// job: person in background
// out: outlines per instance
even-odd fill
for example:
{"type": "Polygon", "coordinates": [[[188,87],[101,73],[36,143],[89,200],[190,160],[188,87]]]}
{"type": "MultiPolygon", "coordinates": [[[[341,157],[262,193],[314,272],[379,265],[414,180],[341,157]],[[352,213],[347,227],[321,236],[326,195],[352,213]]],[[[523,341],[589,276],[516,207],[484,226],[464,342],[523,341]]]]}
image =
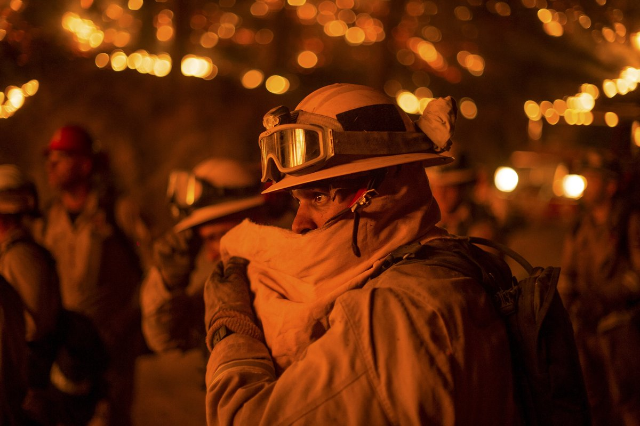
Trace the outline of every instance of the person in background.
{"type": "Polygon", "coordinates": [[[38,214],[37,195],[34,185],[16,165],[3,163],[0,167],[0,273],[20,296],[24,307],[26,330],[25,338],[28,346],[27,366],[29,389],[25,403],[25,408],[31,419],[43,425],[52,424],[47,393],[49,385],[50,370],[57,352],[57,327],[62,308],[57,274],[54,261],[49,252],[34,241],[27,226],[27,219],[38,214]]]}
{"type": "MultiPolygon", "coordinates": [[[[466,250],[463,242],[436,226],[441,214],[432,196],[424,167],[446,164],[457,110],[452,98],[432,100],[415,124],[392,100],[378,90],[354,84],[335,84],[313,91],[292,111],[285,107],[274,108],[263,119],[266,130],[259,136],[264,179],[275,182],[265,192],[290,191],[299,206],[290,231],[244,222],[228,232],[221,241],[222,258],[205,285],[205,322],[210,355],[207,371],[207,424],[476,424],[500,425],[517,424],[522,420],[516,406],[508,338],[504,323],[479,281],[457,270],[431,265],[417,257],[389,266],[383,259],[410,243],[442,243],[446,253],[466,250]]],[[[495,262],[484,266],[511,279],[508,266],[485,251],[482,256],[495,262]]]]}
{"type": "Polygon", "coordinates": [[[497,241],[504,241],[498,222],[489,209],[475,200],[474,191],[477,179],[477,171],[469,163],[468,155],[461,153],[452,164],[426,169],[433,195],[438,203],[441,213],[441,219],[438,225],[452,234],[462,236],[474,236],[497,241]]]}
{"type": "Polygon", "coordinates": [[[119,193],[112,182],[112,176],[107,166],[105,153],[97,150],[93,139],[86,129],[77,125],[66,125],[56,131],[46,147],[46,169],[49,186],[55,193],[50,203],[45,209],[42,222],[36,229],[39,240],[51,252],[57,263],[63,308],[88,317],[98,330],[107,349],[109,358],[108,381],[108,398],[98,406],[94,424],[125,426],[131,424],[130,413],[133,396],[135,358],[142,349],[143,341],[140,329],[139,290],[145,262],[149,257],[149,233],[136,205],[131,199],[119,193]]]}
{"type": "Polygon", "coordinates": [[[610,279],[597,296],[605,308],[603,314],[597,325],[597,333],[599,346],[602,356],[611,403],[620,425],[629,426],[640,424],[640,360],[638,356],[640,349],[640,195],[637,191],[627,198],[630,202],[624,213],[620,224],[622,233],[618,245],[619,253],[616,257],[616,265],[610,279]]]}
{"type": "Polygon", "coordinates": [[[228,158],[210,158],[201,162],[190,171],[173,171],[169,176],[168,196],[173,215],[178,221],[175,226],[154,242],[154,263],[144,280],[141,297],[143,331],[148,347],[158,353],[177,349],[184,351],[196,348],[204,348],[205,330],[202,323],[204,308],[202,296],[205,281],[220,256],[219,248],[220,238],[229,230],[246,218],[256,221],[264,221],[267,217],[266,197],[260,194],[259,175],[246,164],[228,158]]]}
{"type": "Polygon", "coordinates": [[[0,275],[0,424],[8,426],[22,426],[34,424],[28,418],[23,408],[23,403],[28,390],[27,366],[28,352],[25,336],[26,330],[25,326],[24,307],[20,296],[10,284],[0,275]]]}
{"type": "MultiPolygon", "coordinates": [[[[582,211],[573,228],[566,237],[563,248],[561,276],[558,288],[564,304],[570,315],[592,413],[592,418],[594,426],[621,424],[621,407],[614,402],[608,382],[607,363],[598,331],[599,327],[607,327],[605,317],[636,302],[640,296],[640,289],[629,266],[629,255],[621,257],[622,240],[626,241],[627,227],[622,225],[623,212],[626,208],[627,198],[622,196],[621,187],[622,168],[620,163],[611,153],[601,150],[590,149],[586,151],[577,169],[586,179],[586,188],[580,200],[582,211]]],[[[628,348],[635,352],[639,347],[628,348]]],[[[627,351],[622,346],[619,351],[627,351]]]]}

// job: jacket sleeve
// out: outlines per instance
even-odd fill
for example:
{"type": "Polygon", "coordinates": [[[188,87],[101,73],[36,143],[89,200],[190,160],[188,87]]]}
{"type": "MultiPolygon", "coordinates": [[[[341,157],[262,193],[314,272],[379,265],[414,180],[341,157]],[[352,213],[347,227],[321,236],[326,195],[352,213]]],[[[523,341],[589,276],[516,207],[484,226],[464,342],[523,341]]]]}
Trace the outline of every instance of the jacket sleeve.
{"type": "Polygon", "coordinates": [[[446,268],[431,268],[435,271],[427,276],[425,266],[417,263],[391,269],[361,289],[348,291],[337,299],[330,317],[330,327],[325,334],[308,347],[305,355],[277,376],[264,343],[247,336],[233,334],[220,341],[213,349],[208,363],[206,380],[207,388],[206,404],[208,425],[237,425],[353,424],[370,426],[396,424],[450,425],[459,424],[518,424],[514,401],[511,370],[504,367],[511,362],[504,324],[491,304],[491,299],[476,281],[457,276],[446,268]]]}
{"type": "Polygon", "coordinates": [[[336,306],[332,315],[332,327],[318,340],[310,345],[305,356],[293,364],[277,378],[266,344],[248,336],[233,334],[220,341],[214,348],[208,361],[206,380],[207,387],[206,404],[207,422],[208,426],[223,425],[362,424],[387,424],[385,414],[375,395],[367,374],[368,369],[359,353],[358,344],[345,315],[335,313],[341,308],[336,306]],[[365,419],[378,419],[372,422],[365,419]]]}
{"type": "Polygon", "coordinates": [[[27,341],[36,341],[54,332],[61,307],[61,301],[57,273],[51,260],[41,249],[34,245],[18,243],[6,253],[3,260],[4,268],[3,273],[22,298],[26,311],[26,332],[27,341]]]}
{"type": "Polygon", "coordinates": [[[142,283],[141,294],[142,329],[145,340],[149,348],[155,352],[164,352],[176,349],[187,350],[203,345],[204,337],[204,331],[200,313],[203,309],[196,304],[202,304],[202,300],[197,300],[183,289],[169,291],[164,284],[162,276],[156,267],[151,267],[142,283]]]}

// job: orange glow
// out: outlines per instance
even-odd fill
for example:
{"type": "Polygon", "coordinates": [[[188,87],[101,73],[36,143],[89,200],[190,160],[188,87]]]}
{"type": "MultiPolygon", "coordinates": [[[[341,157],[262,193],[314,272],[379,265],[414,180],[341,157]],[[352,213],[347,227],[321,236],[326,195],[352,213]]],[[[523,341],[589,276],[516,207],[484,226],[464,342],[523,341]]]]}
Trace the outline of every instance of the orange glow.
{"type": "Polygon", "coordinates": [[[235,33],[236,29],[236,27],[231,23],[222,23],[218,29],[217,34],[218,32],[218,36],[222,39],[229,39],[233,37],[235,33]]]}
{"type": "Polygon", "coordinates": [[[611,80],[607,79],[603,81],[603,90],[606,96],[610,98],[614,97],[617,93],[617,87],[615,82],[611,80]]]}
{"type": "Polygon", "coordinates": [[[604,115],[604,119],[606,124],[610,127],[614,127],[618,125],[619,121],[618,115],[612,112],[606,112],[604,115]]]}
{"type": "Polygon", "coordinates": [[[616,35],[614,31],[610,28],[608,27],[604,27],[602,30],[602,34],[605,40],[611,43],[615,41],[616,37],[616,35]]]}
{"type": "Polygon", "coordinates": [[[406,112],[410,114],[414,114],[418,112],[420,107],[420,102],[414,94],[410,92],[406,91],[400,91],[396,97],[396,101],[398,105],[402,109],[406,112]]]}
{"type": "Polygon", "coordinates": [[[341,9],[350,9],[354,8],[355,5],[354,0],[336,0],[336,6],[341,9]]]}
{"type": "Polygon", "coordinates": [[[109,55],[105,53],[98,53],[100,54],[96,55],[95,62],[97,67],[102,68],[103,68],[108,65],[109,61],[109,55]]]}
{"type": "Polygon", "coordinates": [[[422,29],[422,34],[425,38],[426,39],[431,42],[437,42],[441,41],[442,37],[442,33],[441,32],[437,27],[433,26],[427,26],[422,29]]]}
{"type": "Polygon", "coordinates": [[[111,55],[111,66],[114,71],[123,71],[127,66],[127,57],[125,53],[120,50],[115,50],[111,55]]]}
{"type": "Polygon", "coordinates": [[[410,50],[406,49],[400,49],[396,54],[396,58],[400,64],[407,66],[408,66],[412,65],[415,61],[415,55],[410,50]]]}
{"type": "Polygon", "coordinates": [[[213,32],[208,31],[203,34],[202,35],[200,39],[200,45],[206,48],[211,48],[215,46],[218,42],[219,38],[218,35],[213,32]]]}
{"type": "Polygon", "coordinates": [[[640,148],[640,122],[636,121],[635,120],[632,124],[632,133],[631,138],[632,136],[632,142],[635,146],[640,148]]]}
{"type": "Polygon", "coordinates": [[[39,89],[39,84],[38,80],[34,79],[26,83],[22,86],[22,90],[25,96],[32,96],[36,94],[39,89]]]}
{"type": "Polygon", "coordinates": [[[542,8],[538,11],[537,15],[539,20],[543,23],[548,23],[552,21],[552,13],[547,9],[542,8]]]}
{"type": "Polygon", "coordinates": [[[138,10],[142,7],[143,3],[143,0],[129,0],[128,3],[128,8],[131,10],[138,10]]]}
{"type": "Polygon", "coordinates": [[[550,108],[545,111],[545,118],[549,124],[555,125],[559,122],[560,116],[556,110],[552,108],[550,108]]]}
{"type": "Polygon", "coordinates": [[[300,53],[297,59],[299,65],[304,68],[312,68],[316,66],[318,62],[318,57],[314,52],[306,50],[300,53]]]}
{"type": "Polygon", "coordinates": [[[527,128],[528,135],[530,139],[534,140],[538,140],[542,137],[543,122],[539,120],[535,121],[533,120],[529,120],[527,128]]]}
{"type": "Polygon", "coordinates": [[[269,7],[266,3],[257,1],[252,4],[250,8],[250,12],[253,16],[262,17],[267,15],[269,11],[269,7]]]}
{"type": "Polygon", "coordinates": [[[555,21],[550,21],[552,22],[545,23],[543,26],[544,31],[549,35],[555,37],[559,37],[563,35],[564,31],[563,27],[562,26],[559,22],[555,21]]]}
{"type": "Polygon", "coordinates": [[[289,81],[284,77],[278,75],[274,75],[269,77],[266,81],[265,85],[268,91],[275,94],[282,94],[286,93],[289,89],[290,85],[289,81]]]}
{"type": "Polygon", "coordinates": [[[348,29],[346,23],[337,20],[333,20],[324,25],[324,32],[328,35],[333,37],[337,37],[345,35],[348,29]]]}
{"type": "Polygon", "coordinates": [[[274,37],[274,35],[272,31],[268,29],[260,29],[255,35],[255,39],[258,44],[260,44],[265,45],[271,43],[274,37]]]}
{"type": "Polygon", "coordinates": [[[122,15],[124,11],[122,7],[114,3],[111,3],[107,8],[105,11],[105,15],[110,19],[114,20],[118,20],[122,15]]]}
{"type": "Polygon", "coordinates": [[[23,6],[23,1],[21,0],[11,0],[9,7],[14,11],[18,12],[23,6]]]}
{"type": "Polygon", "coordinates": [[[356,20],[356,15],[351,9],[347,9],[345,10],[341,10],[338,14],[338,19],[348,24],[353,24],[356,20]]]}
{"type": "Polygon", "coordinates": [[[511,13],[511,9],[508,3],[502,2],[497,2],[495,5],[495,9],[497,14],[504,17],[509,16],[511,13]]]}
{"type": "Polygon", "coordinates": [[[400,83],[396,80],[389,80],[387,81],[386,81],[383,87],[384,90],[387,95],[395,98],[398,93],[402,90],[402,87],[400,83]]]}
{"type": "Polygon", "coordinates": [[[296,12],[299,19],[303,21],[310,21],[314,19],[317,13],[317,9],[316,8],[313,4],[309,3],[305,3],[305,4],[298,8],[296,12]]]}
{"type": "Polygon", "coordinates": [[[469,98],[462,98],[460,105],[460,111],[463,116],[468,119],[476,119],[478,112],[477,106],[473,100],[469,98]]]}
{"type": "Polygon", "coordinates": [[[640,50],[640,32],[637,32],[630,35],[630,40],[632,43],[632,44],[636,50],[640,50]]]}
{"type": "Polygon", "coordinates": [[[537,103],[531,100],[529,100],[525,102],[524,107],[525,114],[527,115],[530,120],[534,120],[535,121],[540,120],[541,116],[541,113],[540,108],[537,103]]]}
{"type": "Polygon", "coordinates": [[[590,18],[586,15],[580,15],[580,16],[578,19],[579,24],[585,29],[589,29],[591,27],[592,23],[590,18]]]}
{"type": "Polygon", "coordinates": [[[130,41],[130,35],[128,32],[124,31],[119,31],[116,35],[113,41],[113,44],[117,47],[123,47],[127,45],[130,41]]]}
{"type": "Polygon", "coordinates": [[[472,15],[470,10],[465,6],[459,6],[454,9],[454,14],[458,20],[463,21],[469,21],[472,19],[472,15]]]}
{"type": "Polygon", "coordinates": [[[254,69],[246,72],[243,76],[241,80],[243,87],[250,89],[254,89],[258,87],[263,82],[264,78],[264,74],[258,70],[254,69]]]}
{"type": "Polygon", "coordinates": [[[365,39],[365,32],[361,28],[357,27],[352,27],[347,30],[345,34],[345,38],[350,45],[359,45],[363,43],[365,39]]]}

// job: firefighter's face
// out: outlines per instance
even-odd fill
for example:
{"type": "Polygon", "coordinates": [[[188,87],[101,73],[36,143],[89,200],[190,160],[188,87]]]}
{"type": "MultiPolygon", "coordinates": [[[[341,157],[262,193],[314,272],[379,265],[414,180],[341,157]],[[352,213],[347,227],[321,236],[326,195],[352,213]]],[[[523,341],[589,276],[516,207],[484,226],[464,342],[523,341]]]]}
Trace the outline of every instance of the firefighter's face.
{"type": "Polygon", "coordinates": [[[292,230],[296,233],[302,234],[321,227],[343,210],[349,207],[352,197],[349,191],[331,189],[328,185],[302,189],[295,189],[291,191],[292,196],[298,201],[299,205],[297,212],[292,225],[292,230]]]}
{"type": "Polygon", "coordinates": [[[90,158],[85,156],[65,152],[57,150],[52,150],[47,154],[46,161],[46,169],[49,185],[55,189],[68,189],[78,184],[87,180],[91,173],[92,162],[90,158]]]}
{"type": "Polygon", "coordinates": [[[213,262],[217,261],[220,256],[220,239],[230,230],[240,223],[236,220],[222,220],[203,224],[196,229],[202,241],[202,247],[205,256],[208,261],[213,262]]]}

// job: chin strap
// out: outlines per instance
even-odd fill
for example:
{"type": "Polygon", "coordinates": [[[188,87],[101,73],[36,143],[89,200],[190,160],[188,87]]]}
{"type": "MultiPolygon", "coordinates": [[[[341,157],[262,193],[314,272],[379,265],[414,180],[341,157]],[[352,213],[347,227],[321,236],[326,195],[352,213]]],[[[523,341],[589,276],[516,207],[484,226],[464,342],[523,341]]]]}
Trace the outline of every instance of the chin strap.
{"type": "MultiPolygon", "coordinates": [[[[371,199],[378,195],[377,191],[374,189],[363,188],[357,192],[351,204],[350,210],[354,213],[354,218],[352,236],[352,249],[355,256],[360,258],[361,254],[357,242],[357,238],[360,216],[360,209],[361,209],[367,206],[371,203],[371,199]]],[[[371,187],[372,179],[368,186],[371,187]]]]}
{"type": "Polygon", "coordinates": [[[355,256],[360,257],[361,253],[357,243],[358,231],[360,216],[360,210],[368,206],[373,198],[379,195],[375,188],[380,184],[386,175],[386,170],[374,174],[369,180],[366,187],[358,190],[353,197],[348,207],[344,209],[327,221],[327,223],[331,223],[350,211],[354,214],[354,218],[352,236],[352,249],[355,256]]]}

